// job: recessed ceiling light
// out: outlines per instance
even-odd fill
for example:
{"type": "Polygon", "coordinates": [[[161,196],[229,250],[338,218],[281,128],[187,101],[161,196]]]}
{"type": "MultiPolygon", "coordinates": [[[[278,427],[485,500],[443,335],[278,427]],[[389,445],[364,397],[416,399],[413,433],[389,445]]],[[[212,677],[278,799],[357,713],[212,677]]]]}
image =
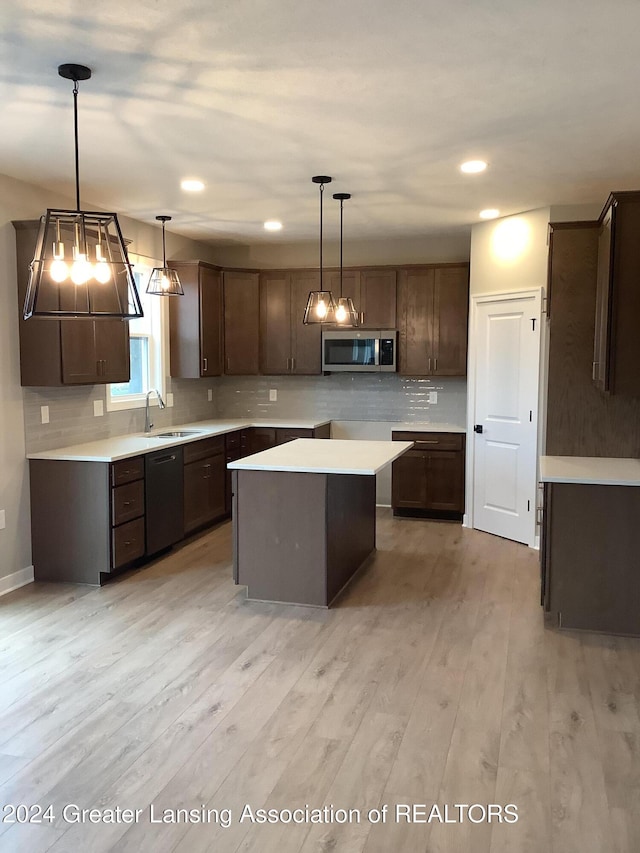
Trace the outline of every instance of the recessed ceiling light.
{"type": "Polygon", "coordinates": [[[269,220],[264,222],[264,226],[263,226],[265,230],[274,232],[282,230],[282,222],[275,220],[269,220]]]}
{"type": "Polygon", "coordinates": [[[500,215],[500,211],[497,209],[485,209],[479,212],[480,218],[485,219],[492,219],[496,218],[500,215]]]}
{"type": "Polygon", "coordinates": [[[203,190],[205,185],[201,180],[195,179],[185,179],[181,181],[181,188],[186,191],[193,192],[198,192],[203,190]]]}
{"type": "Polygon", "coordinates": [[[474,174],[482,172],[487,169],[487,162],[480,160],[472,160],[463,162],[460,166],[460,170],[464,173],[470,174],[474,174]]]}

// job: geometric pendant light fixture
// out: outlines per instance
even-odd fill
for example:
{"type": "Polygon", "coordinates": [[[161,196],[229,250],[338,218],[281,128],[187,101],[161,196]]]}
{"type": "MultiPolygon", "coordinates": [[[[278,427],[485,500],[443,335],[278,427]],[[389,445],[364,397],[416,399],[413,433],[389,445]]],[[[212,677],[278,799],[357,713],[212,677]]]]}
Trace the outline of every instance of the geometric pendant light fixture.
{"type": "Polygon", "coordinates": [[[113,318],[130,319],[144,316],[125,245],[116,213],[82,211],[80,206],[77,97],[78,93],[78,82],[90,79],[91,71],[88,67],[75,64],[65,64],[58,67],[58,75],[73,81],[76,205],[76,210],[48,209],[41,219],[34,257],[30,265],[30,273],[23,312],[24,319],[39,317],[87,319],[113,318]]]}
{"type": "Polygon", "coordinates": [[[313,176],[312,181],[319,185],[320,197],[320,262],[319,271],[320,275],[319,290],[310,292],[308,298],[303,318],[304,325],[334,323],[335,303],[331,291],[325,291],[323,287],[323,199],[324,185],[332,181],[331,176],[313,176]]]}
{"type": "Polygon", "coordinates": [[[171,220],[171,216],[163,215],[158,215],[155,219],[162,222],[163,267],[153,269],[149,281],[146,291],[149,294],[164,296],[183,296],[184,292],[177,273],[174,269],[168,268],[166,260],[165,229],[165,223],[171,220]]]}
{"type": "Polygon", "coordinates": [[[338,326],[347,327],[353,327],[358,325],[358,316],[352,298],[343,296],[343,202],[351,198],[350,193],[337,193],[333,195],[333,199],[340,201],[340,296],[337,301],[334,313],[334,321],[338,326]]]}

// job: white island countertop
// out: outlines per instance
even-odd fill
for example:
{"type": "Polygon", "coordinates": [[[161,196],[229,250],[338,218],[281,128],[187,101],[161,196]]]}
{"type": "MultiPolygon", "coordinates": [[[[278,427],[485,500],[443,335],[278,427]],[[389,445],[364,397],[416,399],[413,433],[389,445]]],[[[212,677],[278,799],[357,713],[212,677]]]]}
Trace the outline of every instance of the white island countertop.
{"type": "Polygon", "coordinates": [[[277,420],[261,419],[209,420],[158,428],[149,434],[142,433],[106,438],[95,441],[27,454],[27,459],[40,460],[114,462],[170,447],[182,445],[246,428],[259,427],[305,429],[315,429],[331,422],[327,419],[318,421],[314,420],[290,418],[277,420]],[[159,432],[192,431],[188,436],[162,438],[158,437],[159,432]]]}
{"type": "Polygon", "coordinates": [[[413,446],[412,441],[384,441],[321,439],[296,439],[285,444],[263,451],[240,460],[229,463],[227,467],[234,470],[279,471],[286,472],[332,474],[374,475],[413,446]]]}
{"type": "Polygon", "coordinates": [[[601,485],[640,486],[640,459],[630,458],[582,457],[560,456],[542,456],[540,460],[540,478],[542,482],[601,485]]]}

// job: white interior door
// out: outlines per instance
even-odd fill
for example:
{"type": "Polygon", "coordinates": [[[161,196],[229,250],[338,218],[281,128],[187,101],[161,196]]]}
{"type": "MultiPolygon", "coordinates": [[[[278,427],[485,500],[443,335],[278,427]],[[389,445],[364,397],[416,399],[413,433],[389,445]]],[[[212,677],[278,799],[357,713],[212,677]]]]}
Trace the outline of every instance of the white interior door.
{"type": "Polygon", "coordinates": [[[470,438],[473,442],[473,527],[513,540],[533,545],[535,536],[535,504],[537,476],[537,441],[541,310],[541,291],[529,291],[524,293],[501,296],[478,297],[475,306],[475,404],[474,431],[470,438]]]}

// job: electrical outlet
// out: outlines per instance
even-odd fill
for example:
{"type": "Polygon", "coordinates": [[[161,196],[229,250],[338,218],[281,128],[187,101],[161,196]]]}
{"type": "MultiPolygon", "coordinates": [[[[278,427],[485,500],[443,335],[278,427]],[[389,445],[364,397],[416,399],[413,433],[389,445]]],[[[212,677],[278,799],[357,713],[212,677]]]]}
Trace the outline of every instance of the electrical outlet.
{"type": "Polygon", "coordinates": [[[166,406],[169,408],[174,406],[174,397],[173,393],[169,392],[166,395],[166,406]]]}
{"type": "Polygon", "coordinates": [[[104,415],[104,402],[101,400],[93,400],[94,417],[99,417],[104,415]]]}
{"type": "Polygon", "coordinates": [[[437,391],[429,391],[428,396],[428,402],[431,404],[437,404],[438,400],[438,395],[437,391]]]}
{"type": "Polygon", "coordinates": [[[277,389],[270,389],[269,392],[269,401],[272,402],[276,402],[277,400],[277,389]]]}
{"type": "Polygon", "coordinates": [[[49,406],[41,406],[41,424],[47,424],[50,422],[49,413],[49,406]]]}
{"type": "Polygon", "coordinates": [[[207,397],[208,401],[212,401],[213,397],[213,393],[212,389],[208,389],[207,393],[207,397]]]}
{"type": "Polygon", "coordinates": [[[3,509],[4,510],[0,510],[0,530],[5,529],[6,525],[6,521],[5,510],[3,509]]]}

